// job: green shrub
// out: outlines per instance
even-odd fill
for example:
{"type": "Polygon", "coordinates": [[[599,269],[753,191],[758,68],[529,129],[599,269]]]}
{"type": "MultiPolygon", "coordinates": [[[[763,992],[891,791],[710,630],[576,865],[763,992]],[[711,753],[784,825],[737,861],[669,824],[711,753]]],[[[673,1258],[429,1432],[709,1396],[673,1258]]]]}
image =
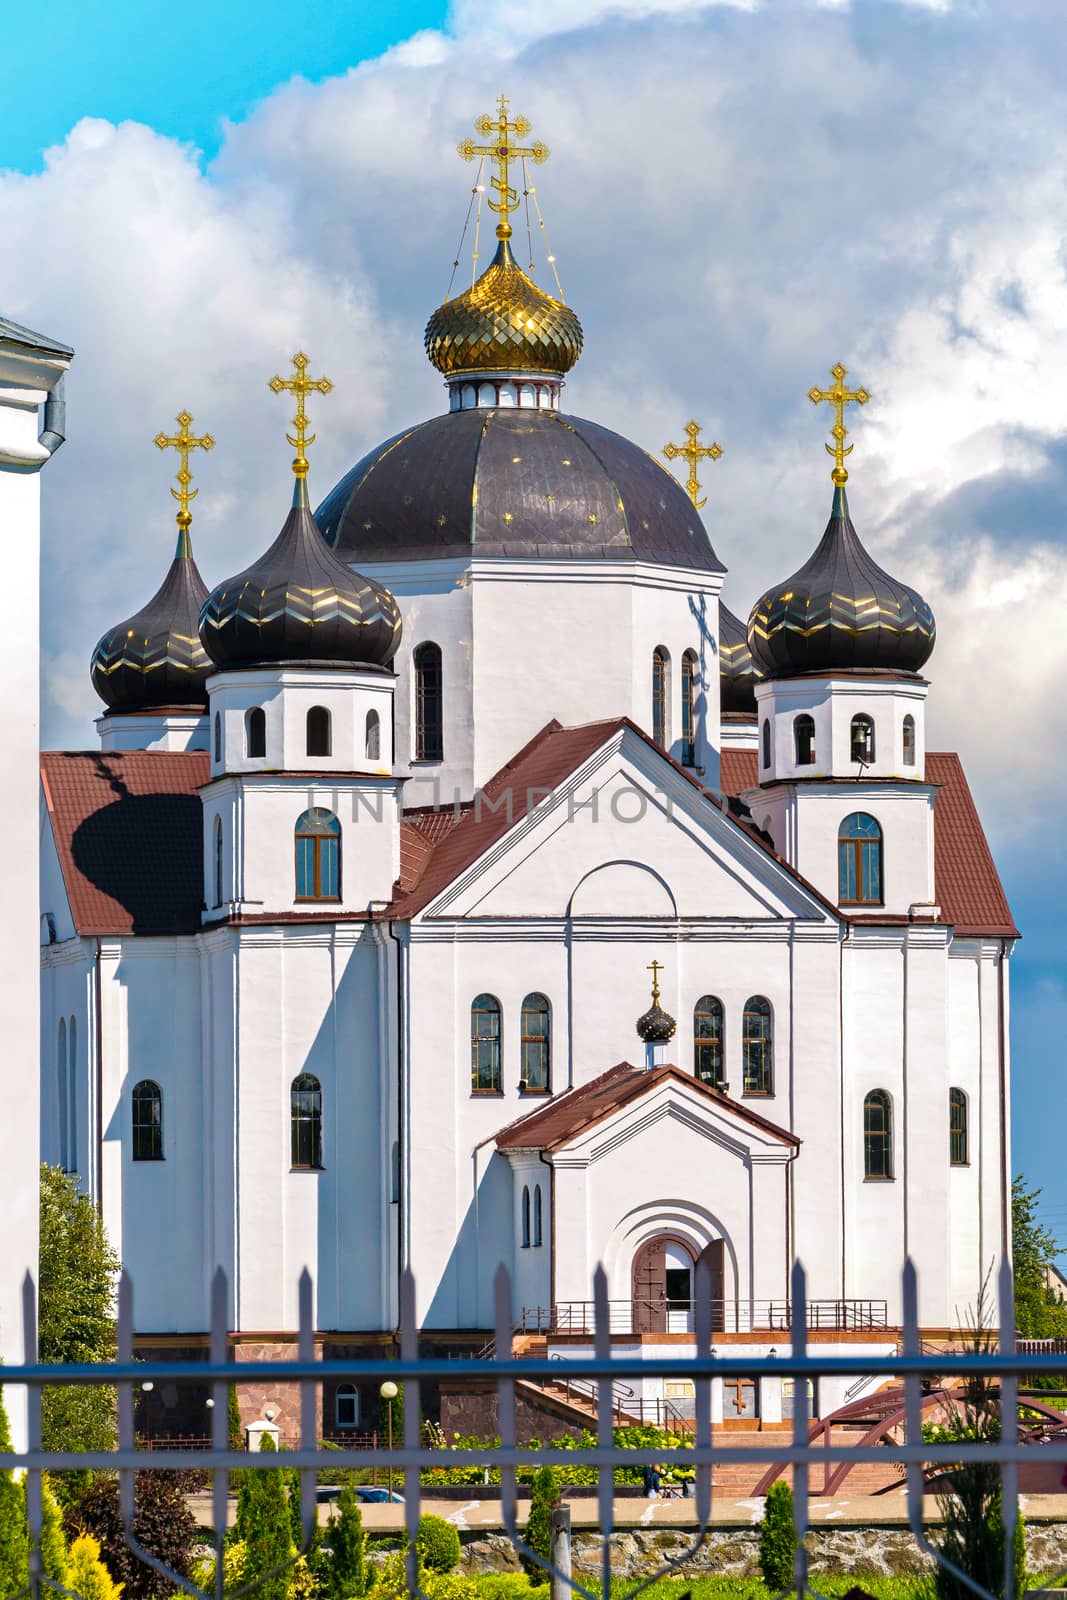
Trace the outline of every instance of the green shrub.
{"type": "Polygon", "coordinates": [[[460,1542],[458,1532],[454,1525],[440,1517],[428,1514],[420,1517],[416,1538],[416,1546],[420,1561],[428,1570],[440,1573],[452,1572],[458,1565],[460,1558],[460,1542]]]}
{"type": "MultiPolygon", "coordinates": [[[[530,1512],[524,1535],[526,1547],[547,1562],[551,1555],[551,1511],[558,1498],[558,1490],[555,1471],[547,1465],[537,1470],[533,1478],[530,1512]]],[[[526,1556],[521,1556],[522,1563],[529,1579],[535,1583],[543,1580],[544,1568],[526,1556]]]]}
{"type": "Polygon", "coordinates": [[[331,1517],[325,1541],[330,1553],[328,1564],[324,1567],[322,1589],[334,1600],[350,1600],[350,1597],[363,1595],[367,1586],[368,1569],[365,1559],[366,1542],[363,1528],[360,1502],[350,1486],[346,1486],[339,1497],[336,1513],[331,1517]]]}
{"type": "Polygon", "coordinates": [[[794,1562],[797,1545],[797,1536],[794,1515],[792,1489],[784,1481],[778,1480],[771,1487],[767,1495],[759,1540],[759,1560],[765,1580],[773,1592],[792,1588],[794,1581],[794,1562]]]}

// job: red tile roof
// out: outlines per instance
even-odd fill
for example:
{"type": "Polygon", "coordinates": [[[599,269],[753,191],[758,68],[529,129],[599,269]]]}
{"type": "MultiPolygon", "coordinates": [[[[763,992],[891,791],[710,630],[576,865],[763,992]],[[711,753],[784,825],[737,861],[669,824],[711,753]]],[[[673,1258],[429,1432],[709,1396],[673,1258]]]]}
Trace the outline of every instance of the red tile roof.
{"type": "MultiPolygon", "coordinates": [[[[926,752],[926,781],[938,786],[934,812],[934,838],[935,897],[941,908],[941,922],[954,925],[957,936],[1015,937],[1019,936],[958,755],[951,752],[926,752]]],[[[721,784],[725,793],[736,796],[758,784],[758,759],[756,750],[723,750],[721,758],[721,784]]],[[[853,919],[874,922],[893,920],[876,916],[853,919]]]]}
{"type": "Polygon", "coordinates": [[[567,1146],[577,1136],[667,1080],[676,1081],[734,1115],[785,1143],[798,1146],[799,1139],[749,1108],[672,1064],[641,1071],[624,1061],[582,1086],[560,1094],[545,1106],[522,1117],[501,1131],[496,1140],[498,1149],[531,1149],[554,1150],[567,1146]]]}
{"type": "Polygon", "coordinates": [[[209,759],[206,752],[44,752],[41,757],[42,782],[74,922],[79,934],[189,934],[199,929],[202,900],[202,807],[198,789],[208,779],[209,759]]]}

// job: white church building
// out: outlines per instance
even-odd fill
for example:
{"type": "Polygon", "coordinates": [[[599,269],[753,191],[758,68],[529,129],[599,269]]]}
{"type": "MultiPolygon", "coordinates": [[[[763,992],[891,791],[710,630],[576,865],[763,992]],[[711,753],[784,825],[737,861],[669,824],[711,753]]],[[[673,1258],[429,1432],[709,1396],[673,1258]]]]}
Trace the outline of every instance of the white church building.
{"type": "MultiPolygon", "coordinates": [[[[210,1278],[220,1264],[230,1277],[233,1349],[248,1360],[293,1343],[300,1270],[312,1273],[319,1346],[326,1356],[376,1352],[393,1340],[401,1269],[413,1268],[425,1342],[461,1353],[489,1336],[495,1270],[512,1271],[515,1322],[564,1352],[588,1335],[593,1268],[605,1264],[617,1338],[654,1347],[687,1337],[695,1263],[711,1263],[717,1342],[782,1350],[792,1262],[807,1266],[814,1337],[880,1353],[894,1345],[903,1257],[917,1261],[923,1326],[952,1329],[1008,1243],[1008,972],[1016,931],[958,756],[926,749],[925,717],[935,622],[925,601],[868,555],[849,516],[843,460],[844,369],[833,369],[836,467],[827,528],[795,528],[800,570],[769,582],[744,627],[720,602],[725,566],[681,484],[640,446],[563,409],[561,389],[582,348],[579,318],[515,264],[504,198],[495,259],[474,285],[431,316],[425,348],[446,382],[448,408],[368,451],[312,514],[302,440],[307,358],[298,359],[295,494],[279,533],[247,570],[208,588],[194,563],[184,502],[175,557],[158,594],[99,640],[91,671],[103,704],[97,748],[41,757],[42,1157],[80,1175],[133,1279],[139,1346],[206,1357],[210,1278]]],[[[373,1395],[326,1387],[325,1432],[367,1426],[373,1395]]],[[[148,1421],[160,1434],[203,1431],[187,1400],[162,1392],[148,1421]]]]}

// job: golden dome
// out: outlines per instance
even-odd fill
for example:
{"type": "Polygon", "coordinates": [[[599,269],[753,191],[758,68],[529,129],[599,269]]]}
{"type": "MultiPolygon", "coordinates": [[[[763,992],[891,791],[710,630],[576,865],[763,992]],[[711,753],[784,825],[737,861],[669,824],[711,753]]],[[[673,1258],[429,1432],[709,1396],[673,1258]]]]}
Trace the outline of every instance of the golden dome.
{"type": "Polygon", "coordinates": [[[539,289],[515,261],[506,238],[500,240],[494,260],[472,287],[434,311],[425,330],[425,347],[431,363],[447,377],[471,371],[520,371],[566,373],[580,357],[584,335],[576,312],[539,289]]]}

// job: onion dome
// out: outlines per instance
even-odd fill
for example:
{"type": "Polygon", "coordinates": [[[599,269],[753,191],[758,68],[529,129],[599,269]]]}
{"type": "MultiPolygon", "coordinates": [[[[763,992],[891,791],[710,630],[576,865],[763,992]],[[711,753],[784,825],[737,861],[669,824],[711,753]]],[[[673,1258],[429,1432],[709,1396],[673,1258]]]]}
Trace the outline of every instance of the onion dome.
{"type": "Polygon", "coordinates": [[[930,607],[921,595],[880,568],[863,546],[850,518],[844,484],[835,484],[832,513],[823,536],[812,556],[795,574],[769,590],[754,606],[748,622],[748,641],[755,665],[769,678],[783,678],[805,673],[894,671],[917,674],[931,654],[935,640],[935,621],[930,607]]]}
{"type": "Polygon", "coordinates": [[[677,1025],[675,1019],[663,1010],[659,1004],[660,996],[658,978],[659,962],[652,962],[653,980],[651,995],[652,1005],[637,1021],[636,1030],[639,1037],[645,1044],[659,1044],[669,1042],[674,1036],[677,1025]]]}
{"type": "Polygon", "coordinates": [[[584,339],[577,313],[540,289],[515,261],[507,238],[500,238],[492,263],[467,292],[447,301],[430,316],[425,333],[425,349],[430,362],[445,376],[483,371],[567,373],[579,359],[584,339]]]}
{"type": "Polygon", "coordinates": [[[348,568],[329,549],[309,508],[304,475],[298,475],[291,509],[276,540],[258,560],[242,572],[220,584],[207,597],[200,614],[200,639],[218,669],[249,667],[272,663],[341,664],[388,669],[401,640],[401,616],[391,592],[348,568]]]}
{"type": "Polygon", "coordinates": [[[187,526],[180,527],[175,555],[161,587],[144,608],[103,635],[95,647],[90,664],[93,687],[111,712],[123,713],[149,712],[163,709],[205,711],[207,706],[206,680],[212,668],[198,636],[199,612],[208,592],[193,558],[187,526]]]}
{"type": "Polygon", "coordinates": [[[745,625],[720,600],[719,613],[720,704],[722,713],[754,716],[756,712],[755,685],[764,674],[755,666],[748,642],[745,625]]]}

